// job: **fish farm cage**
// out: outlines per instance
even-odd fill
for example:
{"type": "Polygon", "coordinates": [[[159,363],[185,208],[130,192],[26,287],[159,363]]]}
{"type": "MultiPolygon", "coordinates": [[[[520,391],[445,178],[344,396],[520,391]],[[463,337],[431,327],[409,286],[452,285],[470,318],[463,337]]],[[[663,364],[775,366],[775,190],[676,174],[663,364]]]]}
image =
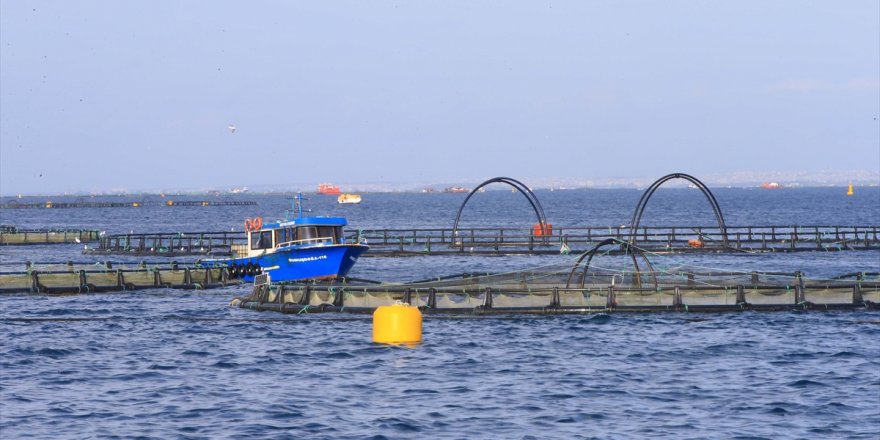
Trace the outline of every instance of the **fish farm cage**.
{"type": "Polygon", "coordinates": [[[588,259],[582,258],[574,265],[552,265],[521,271],[493,274],[462,274],[409,283],[382,283],[359,280],[328,283],[291,283],[273,284],[266,279],[256,281],[249,295],[232,299],[231,306],[262,311],[289,313],[371,313],[378,307],[402,302],[419,307],[424,313],[485,315],[490,314],[571,314],[668,311],[691,312],[863,309],[877,309],[880,304],[880,273],[852,273],[825,279],[810,279],[800,272],[760,272],[708,271],[680,266],[660,268],[647,264],[612,268],[591,266],[588,259]]]}
{"type": "Polygon", "coordinates": [[[129,291],[161,288],[184,289],[211,289],[241,284],[241,280],[229,274],[227,268],[205,268],[193,263],[188,264],[173,262],[101,263],[69,262],[34,264],[26,261],[23,268],[0,271],[0,294],[36,293],[41,294],[67,294],[129,291]]]}
{"type": "Polygon", "coordinates": [[[96,230],[70,229],[22,229],[9,225],[0,225],[0,246],[29,245],[56,244],[87,243],[99,241],[101,236],[100,231],[96,230]]]}
{"type": "MultiPolygon", "coordinates": [[[[640,227],[636,231],[624,226],[566,227],[545,225],[540,228],[483,227],[471,228],[358,229],[346,234],[346,241],[367,244],[372,249],[363,256],[423,256],[463,254],[493,255],[581,253],[598,243],[608,239],[631,242],[655,252],[681,253],[692,252],[765,252],[832,251],[880,249],[880,226],[729,226],[723,229],[713,226],[690,226],[640,227]]],[[[196,231],[195,232],[110,234],[100,237],[95,245],[86,249],[84,253],[93,255],[178,256],[194,255],[221,256],[230,255],[233,245],[246,245],[246,233],[229,231],[220,232],[196,231]]]]}
{"type": "MultiPolygon", "coordinates": [[[[464,273],[404,283],[391,283],[353,278],[325,281],[271,283],[265,275],[259,276],[248,295],[234,298],[231,305],[254,310],[290,313],[370,313],[378,307],[402,301],[418,307],[425,313],[486,315],[516,313],[541,314],[569,314],[666,311],[691,312],[699,311],[880,309],[880,272],[857,272],[826,278],[811,278],[800,272],[731,271],[672,264],[668,260],[652,262],[642,250],[630,246],[628,255],[614,255],[597,247],[592,252],[584,253],[572,263],[561,263],[502,273],[464,273]],[[604,256],[614,264],[598,266],[596,257],[604,256]]],[[[96,263],[66,262],[16,265],[13,270],[7,262],[0,273],[0,294],[70,294],[130,291],[161,288],[184,289],[214,289],[242,285],[241,279],[226,268],[204,268],[195,263],[160,262],[96,263]]],[[[619,243],[606,243],[606,248],[615,245],[627,246],[619,243]]]]}

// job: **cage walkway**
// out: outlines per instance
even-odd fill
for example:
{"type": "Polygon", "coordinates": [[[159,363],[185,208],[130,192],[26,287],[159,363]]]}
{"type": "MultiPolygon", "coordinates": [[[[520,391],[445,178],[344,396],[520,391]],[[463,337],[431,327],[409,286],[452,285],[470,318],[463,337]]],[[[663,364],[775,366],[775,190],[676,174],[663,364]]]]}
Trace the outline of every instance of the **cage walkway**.
{"type": "Polygon", "coordinates": [[[64,294],[127,291],[160,288],[187,289],[209,289],[241,284],[241,281],[230,276],[226,268],[210,269],[192,265],[184,265],[174,262],[148,263],[120,266],[111,263],[93,264],[67,262],[69,263],[39,264],[26,263],[25,270],[0,272],[0,294],[38,293],[43,294],[64,294]]]}
{"type": "MultiPolygon", "coordinates": [[[[371,249],[364,256],[410,256],[467,254],[500,255],[522,254],[527,255],[570,253],[575,254],[583,252],[599,242],[609,239],[628,241],[653,252],[679,253],[688,252],[755,252],[834,251],[880,249],[880,226],[728,226],[724,229],[714,226],[643,226],[634,231],[625,226],[609,227],[556,227],[547,225],[543,229],[494,227],[468,228],[449,229],[441,228],[383,229],[361,229],[349,231],[346,241],[368,244],[371,249]]],[[[157,233],[117,234],[101,237],[97,246],[85,251],[90,254],[152,255],[170,256],[199,255],[225,256],[230,254],[232,245],[246,245],[245,232],[180,232],[176,233],[157,233]]]]}
{"type": "MultiPolygon", "coordinates": [[[[657,287],[637,287],[633,285],[617,285],[613,282],[602,284],[598,278],[585,287],[569,288],[543,280],[539,282],[515,281],[509,284],[493,282],[482,277],[467,277],[434,284],[430,283],[390,285],[332,285],[310,284],[255,285],[249,296],[233,298],[230,306],[255,310],[300,314],[315,313],[371,313],[379,306],[394,304],[399,301],[417,306],[426,314],[457,314],[480,315],[503,314],[573,314],[668,311],[673,312],[774,311],[801,310],[836,310],[859,309],[880,310],[880,281],[875,273],[870,281],[862,274],[852,274],[850,281],[842,277],[832,280],[806,280],[799,274],[778,274],[762,281],[768,274],[727,274],[727,278],[713,278],[711,284],[704,278],[691,276],[677,282],[667,282],[657,287]],[[784,281],[785,276],[790,277],[789,284],[784,281]]],[[[717,277],[725,274],[708,274],[717,277]]]]}
{"type": "Polygon", "coordinates": [[[97,230],[65,229],[20,229],[10,226],[0,226],[0,246],[28,245],[55,244],[85,243],[98,242],[101,233],[97,230]]]}

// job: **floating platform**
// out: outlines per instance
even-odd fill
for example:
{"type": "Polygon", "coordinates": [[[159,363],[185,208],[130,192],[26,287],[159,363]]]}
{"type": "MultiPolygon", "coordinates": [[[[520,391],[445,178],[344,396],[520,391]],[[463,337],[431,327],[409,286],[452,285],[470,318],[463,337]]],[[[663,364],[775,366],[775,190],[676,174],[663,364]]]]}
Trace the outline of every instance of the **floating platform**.
{"type": "Polygon", "coordinates": [[[136,267],[115,267],[111,264],[98,265],[66,263],[68,264],[43,265],[35,266],[28,264],[25,271],[0,273],[0,293],[29,293],[62,294],[122,291],[161,288],[188,289],[208,289],[240,284],[240,280],[231,278],[225,268],[210,269],[178,265],[177,263],[141,264],[136,267]]]}
{"type": "MultiPolygon", "coordinates": [[[[640,227],[636,233],[626,227],[555,227],[546,234],[533,228],[506,228],[496,227],[459,229],[453,234],[452,229],[365,229],[353,231],[346,236],[346,241],[368,244],[371,249],[363,256],[412,256],[470,254],[489,255],[534,255],[567,253],[576,254],[584,252],[598,242],[613,239],[623,242],[633,240],[640,248],[658,253],[721,252],[744,252],[751,253],[774,252],[865,250],[880,249],[880,226],[728,226],[724,232],[718,227],[682,226],[656,227],[640,227]]],[[[156,255],[167,256],[200,255],[229,255],[231,245],[246,245],[245,232],[183,232],[179,233],[152,233],[108,235],[100,239],[98,246],[87,250],[91,254],[156,255]]]]}
{"type": "Polygon", "coordinates": [[[9,226],[0,227],[0,245],[31,245],[54,244],[86,243],[97,242],[100,238],[100,232],[96,230],[86,230],[42,229],[32,229],[24,230],[9,226]]]}
{"type": "Polygon", "coordinates": [[[842,279],[818,281],[808,281],[793,273],[790,284],[768,281],[760,282],[757,274],[751,273],[713,280],[719,284],[708,285],[705,278],[689,276],[683,282],[644,287],[592,283],[583,287],[569,287],[541,282],[533,283],[527,282],[499,283],[484,277],[463,278],[457,282],[444,281],[432,284],[376,285],[323,285],[317,284],[256,285],[249,296],[234,298],[230,305],[253,310],[289,313],[372,313],[377,307],[401,301],[419,307],[425,314],[458,314],[479,315],[502,314],[575,314],[666,311],[671,312],[774,311],[801,310],[880,309],[880,279],[866,280],[863,274],[855,275],[853,280],[842,279]]]}
{"type": "Polygon", "coordinates": [[[0,209],[60,209],[83,208],[134,208],[156,206],[183,207],[204,206],[250,206],[257,205],[257,202],[253,201],[221,200],[182,200],[176,201],[172,200],[152,201],[124,201],[118,202],[104,201],[88,202],[84,201],[64,202],[56,202],[50,201],[34,203],[21,203],[14,199],[6,203],[0,204],[0,209]]]}

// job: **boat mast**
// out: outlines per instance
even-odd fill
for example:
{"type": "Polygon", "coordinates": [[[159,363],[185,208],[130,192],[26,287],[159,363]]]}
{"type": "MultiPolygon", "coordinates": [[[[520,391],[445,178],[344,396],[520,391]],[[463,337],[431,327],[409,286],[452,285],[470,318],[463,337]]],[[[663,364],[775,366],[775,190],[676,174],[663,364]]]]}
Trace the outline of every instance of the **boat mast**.
{"type": "MultiPolygon", "coordinates": [[[[304,212],[311,212],[303,208],[303,200],[309,200],[304,198],[301,192],[298,192],[296,196],[292,198],[294,200],[293,205],[293,214],[295,219],[300,219],[304,217],[304,212]]],[[[287,220],[290,220],[289,215],[287,220]]]]}

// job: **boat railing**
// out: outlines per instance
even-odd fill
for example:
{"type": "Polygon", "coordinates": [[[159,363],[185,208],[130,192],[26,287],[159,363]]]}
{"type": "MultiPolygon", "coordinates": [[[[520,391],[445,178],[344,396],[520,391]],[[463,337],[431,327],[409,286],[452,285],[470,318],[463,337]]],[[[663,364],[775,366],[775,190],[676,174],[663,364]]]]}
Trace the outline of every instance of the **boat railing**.
{"type": "Polygon", "coordinates": [[[334,240],[333,237],[320,237],[314,238],[300,240],[296,240],[282,243],[280,243],[275,247],[276,249],[286,247],[300,245],[323,244],[333,244],[334,240]]]}

